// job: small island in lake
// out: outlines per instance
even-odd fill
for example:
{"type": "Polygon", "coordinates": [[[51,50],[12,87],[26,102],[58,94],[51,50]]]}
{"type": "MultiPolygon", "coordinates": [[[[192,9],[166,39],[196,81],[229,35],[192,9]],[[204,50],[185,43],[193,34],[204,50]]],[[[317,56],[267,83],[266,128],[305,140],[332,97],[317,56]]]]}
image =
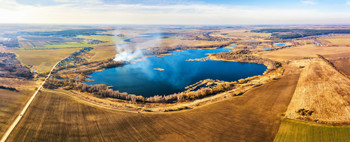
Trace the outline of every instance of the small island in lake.
{"type": "Polygon", "coordinates": [[[154,70],[160,71],[164,71],[164,69],[162,68],[154,68],[154,70]]]}

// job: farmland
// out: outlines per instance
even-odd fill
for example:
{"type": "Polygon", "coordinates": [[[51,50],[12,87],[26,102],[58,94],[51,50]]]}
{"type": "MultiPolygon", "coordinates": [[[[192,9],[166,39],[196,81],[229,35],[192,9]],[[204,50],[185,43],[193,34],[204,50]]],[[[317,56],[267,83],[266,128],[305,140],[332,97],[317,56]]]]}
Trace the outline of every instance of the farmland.
{"type": "Polygon", "coordinates": [[[115,110],[107,110],[102,108],[90,106],[83,101],[75,99],[67,95],[62,94],[43,91],[33,103],[33,107],[30,108],[28,112],[10,137],[9,141],[50,141],[54,140],[63,141],[112,141],[117,139],[123,141],[153,141],[158,140],[162,141],[166,140],[183,141],[187,140],[196,141],[204,141],[209,140],[216,141],[239,140],[254,141],[272,141],[278,130],[280,122],[280,114],[286,110],[293,93],[298,76],[298,72],[288,72],[289,76],[254,89],[248,92],[243,96],[208,105],[192,110],[175,113],[156,114],[123,112],[115,110]],[[280,95],[282,90],[278,91],[272,90],[275,88],[283,88],[284,95],[280,95]],[[262,93],[267,95],[257,95],[262,93]]]}
{"type": "MultiPolygon", "coordinates": [[[[349,141],[350,129],[349,123],[350,99],[350,69],[350,49],[347,41],[349,36],[329,35],[324,35],[332,32],[341,33],[341,30],[302,30],[298,29],[280,30],[270,30],[252,27],[246,28],[227,28],[221,27],[207,28],[190,27],[172,28],[162,28],[158,31],[151,30],[147,27],[135,28],[128,27],[119,31],[112,28],[83,30],[31,31],[12,33],[11,36],[17,36],[19,47],[8,46],[4,45],[1,51],[10,51],[17,55],[17,64],[39,73],[45,73],[51,70],[54,64],[67,56],[71,57],[58,66],[44,88],[39,93],[19,123],[9,137],[8,141],[165,141],[345,141],[349,141]],[[223,58],[198,58],[205,63],[208,60],[252,62],[267,65],[269,70],[260,76],[267,81],[243,79],[231,83],[235,86],[244,86],[235,90],[228,87],[219,93],[201,91],[205,85],[215,88],[218,81],[210,82],[200,81],[198,86],[203,87],[191,93],[202,97],[191,99],[182,99],[186,93],[178,93],[180,97],[168,102],[163,99],[167,96],[152,96],[160,98],[158,102],[139,99],[133,100],[137,96],[130,94],[127,99],[119,97],[126,93],[104,87],[82,85],[85,78],[93,72],[128,64],[127,62],[116,62],[112,60],[125,44],[129,48],[131,53],[140,48],[144,57],[156,55],[161,57],[174,51],[190,49],[233,48],[232,52],[223,53],[223,58]],[[281,73],[277,76],[267,76],[271,73],[281,73]],[[274,46],[278,43],[284,44],[280,46],[274,46]]],[[[36,73],[33,78],[18,77],[11,74],[0,79],[0,85],[20,90],[18,92],[0,89],[0,135],[4,132],[33,91],[44,78],[36,73]]],[[[172,69],[170,68],[157,73],[163,73],[172,69]]],[[[9,64],[8,59],[2,61],[9,64]]],[[[5,66],[3,73],[7,73],[5,66]]],[[[250,78],[260,78],[256,76],[250,78]]]]}
{"type": "Polygon", "coordinates": [[[325,55],[324,57],[333,64],[336,69],[340,72],[349,77],[350,77],[350,67],[349,69],[350,64],[350,60],[349,53],[344,53],[340,54],[335,54],[325,55]]]}
{"type": "MultiPolygon", "coordinates": [[[[305,120],[309,120],[321,123],[336,123],[340,124],[349,122],[348,117],[349,104],[348,103],[349,97],[348,93],[350,88],[350,82],[348,78],[342,74],[338,72],[336,68],[332,67],[328,62],[317,56],[319,54],[332,59],[331,57],[350,57],[350,49],[347,47],[318,47],[310,45],[285,49],[267,53],[262,56],[282,61],[287,61],[303,69],[300,76],[297,87],[294,93],[293,97],[286,113],[286,118],[305,120]]],[[[344,69],[344,66],[339,66],[340,68],[344,69]]]]}
{"type": "Polygon", "coordinates": [[[66,48],[64,49],[57,49],[37,50],[11,50],[11,52],[14,52],[18,57],[18,58],[23,64],[33,66],[32,69],[32,70],[36,70],[38,72],[48,72],[56,62],[65,57],[69,55],[75,51],[79,50],[79,48],[66,48]]]}
{"type": "Polygon", "coordinates": [[[349,140],[350,138],[350,126],[337,126],[325,125],[314,123],[299,121],[285,119],[287,120],[283,120],[279,130],[274,141],[277,142],[309,142],[313,141],[318,142],[345,142],[349,140]]]}
{"type": "Polygon", "coordinates": [[[330,42],[331,45],[339,46],[344,45],[342,46],[346,45],[350,45],[350,36],[334,36],[330,37],[325,37],[320,39],[325,40],[329,42],[330,42]]]}
{"type": "Polygon", "coordinates": [[[117,52],[115,48],[117,47],[113,46],[99,46],[101,47],[96,47],[91,51],[93,55],[89,61],[97,61],[109,59],[114,58],[117,53],[117,52]]]}
{"type": "Polygon", "coordinates": [[[9,126],[14,120],[19,113],[22,108],[29,97],[29,94],[33,91],[19,91],[21,92],[7,90],[5,89],[0,89],[0,138],[9,126]]]}
{"type": "Polygon", "coordinates": [[[339,73],[329,65],[325,62],[320,59],[315,59],[309,62],[311,63],[305,65],[305,69],[301,74],[299,81],[286,115],[287,118],[296,119],[302,119],[310,120],[322,123],[345,123],[349,122],[349,115],[348,111],[350,106],[348,102],[349,98],[350,86],[350,80],[339,73]],[[304,114],[297,112],[302,109],[305,109],[305,111],[313,111],[309,114],[304,114]]]}

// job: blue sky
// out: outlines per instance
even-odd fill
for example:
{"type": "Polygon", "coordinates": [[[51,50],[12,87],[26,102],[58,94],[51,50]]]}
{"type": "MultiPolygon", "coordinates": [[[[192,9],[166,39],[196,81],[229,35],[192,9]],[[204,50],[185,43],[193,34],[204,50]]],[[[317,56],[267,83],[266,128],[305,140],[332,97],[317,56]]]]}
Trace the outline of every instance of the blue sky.
{"type": "Polygon", "coordinates": [[[184,24],[207,25],[217,25],[278,24],[350,24],[350,0],[254,0],[160,0],[0,0],[0,15],[1,19],[0,23],[45,23],[68,24],[184,24]]]}

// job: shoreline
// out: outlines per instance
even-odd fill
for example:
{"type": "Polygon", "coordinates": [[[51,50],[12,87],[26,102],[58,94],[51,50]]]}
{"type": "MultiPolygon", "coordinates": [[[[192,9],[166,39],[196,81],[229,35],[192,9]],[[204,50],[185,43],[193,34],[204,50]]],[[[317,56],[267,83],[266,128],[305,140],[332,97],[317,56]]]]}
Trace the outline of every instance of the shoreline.
{"type": "MultiPolygon", "coordinates": [[[[282,77],[284,72],[284,68],[282,67],[275,69],[265,63],[258,63],[259,64],[264,64],[268,69],[261,75],[245,78],[234,82],[234,88],[228,90],[220,93],[197,99],[190,101],[170,103],[153,103],[149,102],[145,103],[141,103],[139,102],[133,103],[129,101],[115,98],[101,98],[97,97],[90,93],[90,95],[86,95],[86,93],[80,92],[76,90],[71,90],[71,92],[77,92],[75,96],[87,102],[96,104],[97,105],[101,105],[109,108],[115,110],[127,111],[131,111],[139,113],[163,113],[176,112],[193,109],[213,103],[219,102],[226,99],[234,97],[238,97],[253,88],[257,87],[274,80],[282,77]],[[98,103],[96,103],[96,99],[99,99],[98,103]]],[[[243,62],[238,60],[233,60],[219,59],[210,54],[209,54],[208,58],[211,60],[216,60],[236,62],[243,62]]],[[[257,62],[253,60],[249,63],[257,63],[257,62]]]]}

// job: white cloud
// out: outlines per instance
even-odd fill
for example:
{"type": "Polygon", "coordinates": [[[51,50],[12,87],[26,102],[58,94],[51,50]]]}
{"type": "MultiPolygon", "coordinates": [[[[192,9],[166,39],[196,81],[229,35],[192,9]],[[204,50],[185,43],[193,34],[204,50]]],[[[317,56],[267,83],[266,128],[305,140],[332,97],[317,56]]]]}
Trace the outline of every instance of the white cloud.
{"type": "Polygon", "coordinates": [[[15,8],[17,4],[15,0],[0,0],[0,9],[11,9],[15,8]]]}
{"type": "Polygon", "coordinates": [[[0,11],[1,23],[35,23],[80,24],[204,24],[218,24],[222,25],[237,24],[329,24],[350,23],[350,15],[344,12],[332,12],[320,10],[302,9],[267,9],[256,7],[240,7],[230,6],[208,5],[199,4],[187,5],[152,5],[130,4],[103,5],[97,4],[90,4],[86,5],[76,4],[64,4],[53,6],[43,6],[23,5],[15,3],[11,3],[8,5],[16,5],[16,8],[4,8],[0,7],[0,11]]]}
{"type": "Polygon", "coordinates": [[[301,3],[305,5],[315,5],[318,3],[314,0],[301,0],[301,3]]]}
{"type": "Polygon", "coordinates": [[[104,3],[100,0],[54,0],[55,2],[62,3],[80,3],[81,5],[81,3],[96,4],[100,4],[104,3]]]}
{"type": "Polygon", "coordinates": [[[350,6],[350,0],[347,0],[346,4],[350,6]]]}

